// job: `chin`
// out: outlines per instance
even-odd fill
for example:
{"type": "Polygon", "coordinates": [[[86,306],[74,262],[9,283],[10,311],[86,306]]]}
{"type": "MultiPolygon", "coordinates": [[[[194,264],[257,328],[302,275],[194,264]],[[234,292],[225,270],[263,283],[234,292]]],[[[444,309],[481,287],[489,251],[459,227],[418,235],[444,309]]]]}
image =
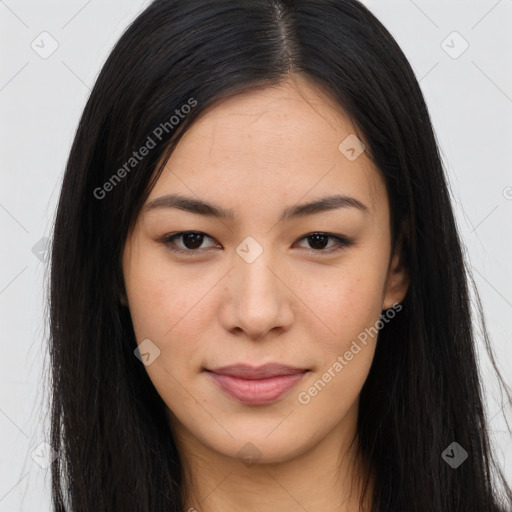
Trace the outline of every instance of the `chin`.
{"type": "Polygon", "coordinates": [[[283,463],[293,459],[307,452],[315,443],[316,436],[301,433],[301,439],[293,436],[292,431],[298,433],[298,427],[284,428],[279,432],[271,432],[276,426],[275,422],[270,428],[266,428],[264,433],[252,431],[251,429],[229,430],[233,437],[226,434],[219,437],[212,438],[211,431],[202,433],[205,437],[200,434],[198,437],[202,443],[212,450],[223,456],[239,460],[246,465],[283,463]]]}

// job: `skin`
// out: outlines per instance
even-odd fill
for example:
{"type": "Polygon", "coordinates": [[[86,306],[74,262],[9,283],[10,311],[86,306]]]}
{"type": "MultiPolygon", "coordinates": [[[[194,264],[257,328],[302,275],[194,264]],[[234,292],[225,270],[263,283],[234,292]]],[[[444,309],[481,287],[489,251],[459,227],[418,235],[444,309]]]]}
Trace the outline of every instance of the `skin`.
{"type": "MultiPolygon", "coordinates": [[[[349,348],[358,335],[376,324],[383,310],[404,299],[408,284],[407,274],[401,263],[400,253],[391,254],[389,201],[382,176],[364,153],[352,162],[337,147],[355,128],[339,106],[306,78],[296,76],[275,87],[241,93],[207,109],[186,133],[171,156],[145,204],[173,192],[234,210],[234,219],[217,219],[173,208],[142,209],[123,251],[123,270],[129,307],[138,344],[148,338],[161,352],[145,369],[168,408],[168,417],[186,472],[186,508],[203,512],[238,511],[294,511],[357,510],[364,463],[354,453],[359,394],[370,369],[378,336],[370,337],[357,354],[307,404],[299,403],[298,394],[308,390],[349,348]],[[237,363],[259,366],[270,361],[310,370],[296,386],[271,405],[247,405],[230,398],[214,384],[204,369],[237,363]],[[283,209],[336,193],[352,196],[367,206],[368,213],[348,206],[279,222],[283,209]],[[184,254],[173,253],[162,237],[184,231],[198,231],[207,235],[194,246],[185,238],[174,239],[174,246],[191,252],[184,254]],[[250,235],[264,251],[250,264],[238,254],[236,248],[250,235]],[[327,238],[322,245],[304,236],[321,231],[354,239],[354,245],[336,249],[336,240],[327,238]],[[242,458],[250,442],[257,450],[253,464],[246,464],[242,458]]],[[[368,495],[363,508],[369,511],[371,503],[368,495]]]]}

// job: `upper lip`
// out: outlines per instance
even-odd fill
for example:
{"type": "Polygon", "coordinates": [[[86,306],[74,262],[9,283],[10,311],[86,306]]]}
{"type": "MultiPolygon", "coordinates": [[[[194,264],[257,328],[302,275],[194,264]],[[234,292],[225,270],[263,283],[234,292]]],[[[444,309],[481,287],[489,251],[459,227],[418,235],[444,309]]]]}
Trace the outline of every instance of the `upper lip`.
{"type": "Polygon", "coordinates": [[[307,371],[306,369],[293,367],[276,363],[270,363],[259,367],[255,367],[244,364],[238,364],[225,366],[213,369],[208,369],[208,371],[218,374],[226,375],[240,378],[253,380],[300,373],[307,371]]]}

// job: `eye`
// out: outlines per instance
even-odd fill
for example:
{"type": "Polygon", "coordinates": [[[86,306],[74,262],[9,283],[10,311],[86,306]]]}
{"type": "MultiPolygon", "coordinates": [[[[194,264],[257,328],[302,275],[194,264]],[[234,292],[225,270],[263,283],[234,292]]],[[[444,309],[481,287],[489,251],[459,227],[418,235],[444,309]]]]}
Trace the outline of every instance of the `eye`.
{"type": "Polygon", "coordinates": [[[354,245],[354,241],[346,237],[322,232],[314,232],[303,237],[299,240],[307,240],[313,248],[311,249],[306,248],[309,252],[318,253],[320,252],[327,253],[335,252],[344,248],[354,245]],[[326,248],[327,243],[329,239],[335,240],[331,246],[326,248]]]}
{"type": "MultiPolygon", "coordinates": [[[[205,239],[215,240],[207,234],[197,231],[184,231],[163,237],[160,241],[170,249],[171,251],[188,255],[199,254],[206,252],[204,247],[201,247],[205,239]],[[177,245],[176,240],[181,240],[182,246],[177,245]]],[[[322,253],[332,253],[355,244],[353,240],[343,236],[320,232],[316,232],[307,235],[299,239],[299,241],[306,240],[309,242],[312,248],[305,248],[308,252],[317,254],[322,253]],[[330,246],[326,245],[330,238],[335,242],[330,246]]]]}
{"type": "Polygon", "coordinates": [[[201,253],[205,250],[197,250],[202,244],[205,238],[213,240],[214,239],[204,233],[196,231],[187,231],[185,232],[181,232],[165,237],[161,240],[171,251],[181,253],[201,253]],[[184,247],[176,247],[175,240],[179,239],[182,239],[184,247]]]}

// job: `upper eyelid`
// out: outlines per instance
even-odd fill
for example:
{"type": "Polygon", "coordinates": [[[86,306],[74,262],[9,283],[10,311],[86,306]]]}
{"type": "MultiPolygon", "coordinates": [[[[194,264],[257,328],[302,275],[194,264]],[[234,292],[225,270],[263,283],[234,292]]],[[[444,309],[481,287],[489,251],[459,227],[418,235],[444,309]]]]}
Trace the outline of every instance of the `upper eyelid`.
{"type": "MultiPolygon", "coordinates": [[[[163,241],[167,241],[171,239],[178,238],[186,234],[193,233],[199,234],[204,236],[212,240],[216,240],[215,238],[208,234],[204,232],[193,230],[184,231],[178,232],[169,235],[165,235],[160,239],[163,241]]],[[[350,241],[349,237],[342,235],[338,235],[327,232],[318,231],[314,231],[301,236],[298,240],[301,240],[308,237],[316,235],[323,235],[330,238],[338,238],[343,240],[350,241]]]]}

